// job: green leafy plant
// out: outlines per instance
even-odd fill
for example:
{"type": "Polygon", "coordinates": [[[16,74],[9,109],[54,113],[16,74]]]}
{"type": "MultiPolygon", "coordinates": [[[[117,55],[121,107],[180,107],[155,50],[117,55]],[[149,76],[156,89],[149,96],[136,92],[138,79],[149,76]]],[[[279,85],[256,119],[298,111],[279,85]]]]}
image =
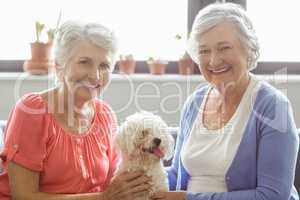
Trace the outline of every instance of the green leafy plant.
{"type": "MultiPolygon", "coordinates": [[[[59,15],[56,25],[56,27],[54,28],[48,28],[47,33],[46,31],[47,35],[47,43],[52,43],[55,38],[56,34],[57,33],[61,18],[61,13],[60,11],[59,15]]],[[[46,28],[45,24],[42,23],[38,21],[35,22],[36,36],[36,41],[37,43],[41,43],[42,41],[41,42],[41,37],[43,33],[43,32],[46,28]]]]}
{"type": "Polygon", "coordinates": [[[182,36],[178,34],[176,34],[175,37],[176,40],[181,40],[182,38],[182,36]]]}
{"type": "Polygon", "coordinates": [[[160,58],[156,58],[152,56],[148,58],[147,63],[149,64],[153,63],[168,64],[168,61],[164,59],[160,58]]]}
{"type": "Polygon", "coordinates": [[[154,62],[154,58],[152,56],[148,58],[147,62],[150,63],[154,62]]]}
{"type": "Polygon", "coordinates": [[[181,51],[178,59],[189,59],[190,57],[187,52],[186,47],[183,47],[182,49],[181,45],[182,47],[182,43],[181,43],[183,39],[181,35],[177,34],[175,35],[175,39],[179,44],[179,45],[181,49],[180,51],[181,51]]]}
{"type": "Polygon", "coordinates": [[[57,30],[55,29],[50,28],[47,32],[48,39],[49,40],[47,41],[52,43],[55,37],[57,30]]]}
{"type": "Polygon", "coordinates": [[[42,43],[42,38],[41,40],[43,32],[46,31],[47,35],[47,42],[45,43],[52,43],[55,37],[57,30],[57,28],[53,29],[54,28],[49,28],[47,31],[46,28],[45,24],[42,23],[38,21],[36,21],[35,23],[36,41],[38,43],[42,43]]]}
{"type": "Polygon", "coordinates": [[[36,42],[41,42],[41,36],[43,31],[45,27],[45,24],[43,24],[38,21],[37,20],[35,24],[36,32],[36,42]]]}

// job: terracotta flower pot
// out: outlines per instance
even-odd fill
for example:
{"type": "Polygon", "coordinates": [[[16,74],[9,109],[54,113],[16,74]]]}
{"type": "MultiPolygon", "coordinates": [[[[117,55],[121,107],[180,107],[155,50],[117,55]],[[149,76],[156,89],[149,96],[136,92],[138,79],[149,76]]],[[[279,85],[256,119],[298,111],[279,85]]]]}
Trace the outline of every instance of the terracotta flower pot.
{"type": "Polygon", "coordinates": [[[188,57],[189,58],[182,58],[178,60],[178,68],[179,74],[186,75],[190,75],[194,73],[194,63],[192,59],[188,57]]]}
{"type": "Polygon", "coordinates": [[[135,72],[136,62],[133,58],[132,56],[124,56],[126,57],[121,56],[119,61],[118,62],[119,69],[120,73],[127,74],[133,74],[135,72]]]}
{"type": "Polygon", "coordinates": [[[46,74],[53,70],[54,65],[54,61],[51,58],[52,43],[42,43],[34,42],[36,43],[31,43],[31,59],[24,62],[23,66],[24,70],[31,74],[37,75],[42,74],[46,74]]]}
{"type": "Polygon", "coordinates": [[[158,75],[165,74],[165,73],[168,63],[167,61],[152,61],[148,62],[148,64],[149,70],[151,74],[158,75]]]}

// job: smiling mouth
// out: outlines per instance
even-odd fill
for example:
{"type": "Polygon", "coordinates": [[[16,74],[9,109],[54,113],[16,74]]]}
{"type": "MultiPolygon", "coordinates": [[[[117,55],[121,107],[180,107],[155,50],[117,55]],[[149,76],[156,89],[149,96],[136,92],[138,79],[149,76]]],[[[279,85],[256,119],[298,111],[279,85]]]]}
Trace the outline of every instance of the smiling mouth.
{"type": "Polygon", "coordinates": [[[214,74],[219,74],[224,73],[230,70],[232,68],[229,66],[224,66],[226,67],[222,67],[217,69],[208,68],[208,72],[209,71],[214,74]]]}
{"type": "Polygon", "coordinates": [[[80,85],[81,84],[86,87],[91,89],[95,89],[100,88],[101,85],[99,83],[95,84],[93,84],[88,81],[80,81],[80,85]]]}

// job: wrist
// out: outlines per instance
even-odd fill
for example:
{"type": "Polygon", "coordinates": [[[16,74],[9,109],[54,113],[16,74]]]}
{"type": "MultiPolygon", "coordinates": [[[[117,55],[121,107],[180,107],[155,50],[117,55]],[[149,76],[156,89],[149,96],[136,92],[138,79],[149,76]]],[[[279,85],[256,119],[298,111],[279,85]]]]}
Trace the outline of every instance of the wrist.
{"type": "Polygon", "coordinates": [[[105,192],[101,192],[100,194],[99,192],[99,196],[98,200],[106,200],[104,193],[105,192]]]}

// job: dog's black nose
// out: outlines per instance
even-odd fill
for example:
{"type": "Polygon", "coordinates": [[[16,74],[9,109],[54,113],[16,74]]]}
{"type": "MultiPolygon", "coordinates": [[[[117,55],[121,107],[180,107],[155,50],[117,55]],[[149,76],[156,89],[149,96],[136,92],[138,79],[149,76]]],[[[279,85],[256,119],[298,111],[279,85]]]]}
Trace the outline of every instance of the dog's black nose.
{"type": "Polygon", "coordinates": [[[157,138],[154,138],[153,141],[155,145],[159,146],[161,142],[161,139],[157,138]]]}

